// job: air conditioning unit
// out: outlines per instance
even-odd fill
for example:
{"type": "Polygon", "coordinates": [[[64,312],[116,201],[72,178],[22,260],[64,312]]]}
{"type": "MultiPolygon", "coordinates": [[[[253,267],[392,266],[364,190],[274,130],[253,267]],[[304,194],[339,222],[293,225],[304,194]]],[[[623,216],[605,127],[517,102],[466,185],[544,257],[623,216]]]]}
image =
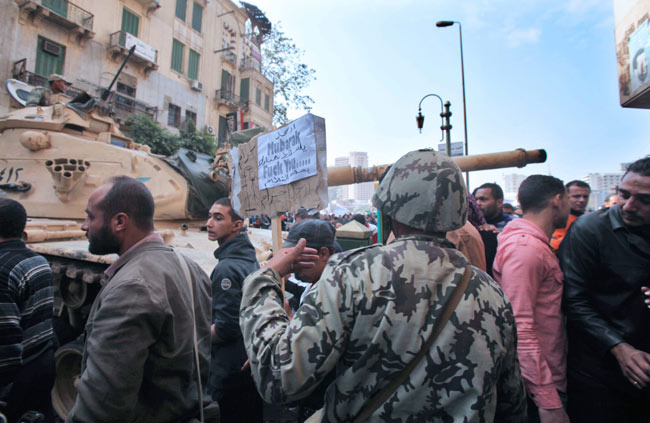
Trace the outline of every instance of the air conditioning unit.
{"type": "Polygon", "coordinates": [[[203,87],[201,82],[197,80],[192,80],[191,83],[191,89],[195,91],[202,91],[203,87]]]}
{"type": "Polygon", "coordinates": [[[52,42],[45,40],[43,40],[42,49],[44,51],[55,56],[60,56],[62,52],[62,47],[52,42]]]}
{"type": "Polygon", "coordinates": [[[207,125],[206,127],[206,131],[210,134],[214,134],[215,132],[215,128],[212,126],[207,125]]]}

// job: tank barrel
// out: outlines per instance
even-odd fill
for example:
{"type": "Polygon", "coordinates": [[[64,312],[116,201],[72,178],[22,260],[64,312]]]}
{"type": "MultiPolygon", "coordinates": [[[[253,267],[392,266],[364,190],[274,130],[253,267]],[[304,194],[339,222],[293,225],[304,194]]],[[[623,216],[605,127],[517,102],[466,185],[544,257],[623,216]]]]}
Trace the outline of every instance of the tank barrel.
{"type": "Polygon", "coordinates": [[[84,238],[86,235],[85,231],[77,230],[49,231],[34,229],[36,230],[28,230],[24,231],[22,238],[26,243],[42,242],[56,240],[69,239],[84,238]]]}
{"type": "Polygon", "coordinates": [[[136,47],[134,44],[129,50],[127,55],[107,88],[102,92],[101,99],[105,102],[109,96],[113,86],[117,80],[127,62],[134,52],[136,47]]]}
{"type": "MultiPolygon", "coordinates": [[[[509,167],[523,167],[531,163],[542,163],[546,161],[547,155],[545,150],[541,149],[527,151],[523,149],[519,149],[512,151],[454,157],[453,159],[462,171],[473,171],[506,168],[509,167]]],[[[367,168],[359,168],[347,166],[328,167],[328,187],[376,181],[390,165],[380,165],[367,168]]]]}

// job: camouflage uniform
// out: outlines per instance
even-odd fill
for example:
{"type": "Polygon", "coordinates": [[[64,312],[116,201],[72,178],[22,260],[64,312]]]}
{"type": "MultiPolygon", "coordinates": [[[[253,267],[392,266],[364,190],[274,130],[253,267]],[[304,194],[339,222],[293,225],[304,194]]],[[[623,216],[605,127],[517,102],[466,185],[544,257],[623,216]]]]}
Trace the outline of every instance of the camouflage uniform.
{"type": "MultiPolygon", "coordinates": [[[[365,402],[397,375],[421,348],[431,334],[434,323],[459,282],[468,263],[464,256],[442,237],[431,235],[409,235],[400,237],[387,246],[376,245],[333,256],[321,277],[291,321],[283,311],[279,275],[274,269],[261,269],[250,276],[244,284],[240,322],[255,381],[266,402],[286,402],[302,398],[312,391],[330,370],[336,369],[337,379],[326,389],[324,422],[350,421],[358,414],[365,402]]],[[[374,412],[369,421],[402,422],[413,421],[526,422],[525,394],[516,353],[516,330],[512,310],[503,293],[488,275],[474,267],[468,287],[454,314],[425,357],[392,396],[374,412]]],[[[430,159],[432,152],[411,152],[392,167],[373,200],[386,214],[399,221],[430,232],[443,232],[461,226],[466,218],[466,196],[460,172],[449,158],[434,154],[434,162],[415,160],[424,155],[430,159]],[[403,178],[415,187],[413,194],[404,195],[403,178]],[[418,203],[429,203],[428,211],[423,212],[418,203]],[[449,202],[453,204],[431,206],[433,202],[449,202]],[[411,216],[403,214],[404,203],[411,216]]]]}
{"type": "Polygon", "coordinates": [[[31,90],[27,101],[26,106],[30,107],[33,106],[48,106],[52,105],[51,98],[53,94],[50,88],[44,87],[36,87],[31,90]]]}

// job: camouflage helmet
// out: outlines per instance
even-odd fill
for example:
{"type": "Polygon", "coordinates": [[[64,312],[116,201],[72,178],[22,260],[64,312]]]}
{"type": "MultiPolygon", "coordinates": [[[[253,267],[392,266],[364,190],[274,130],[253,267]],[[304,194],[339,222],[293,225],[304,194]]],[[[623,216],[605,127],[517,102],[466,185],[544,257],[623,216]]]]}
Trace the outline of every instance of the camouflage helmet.
{"type": "Polygon", "coordinates": [[[372,199],[373,203],[382,213],[407,226],[427,232],[446,232],[461,228],[467,221],[467,194],[461,171],[454,161],[446,155],[427,149],[409,152],[399,159],[387,172],[372,199]]]}

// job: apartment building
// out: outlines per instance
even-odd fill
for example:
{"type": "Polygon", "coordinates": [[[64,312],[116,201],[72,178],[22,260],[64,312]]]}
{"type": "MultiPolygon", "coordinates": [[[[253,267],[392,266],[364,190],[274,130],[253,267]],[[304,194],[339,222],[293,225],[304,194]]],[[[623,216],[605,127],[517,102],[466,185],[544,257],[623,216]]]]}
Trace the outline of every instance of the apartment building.
{"type": "MultiPolygon", "coordinates": [[[[272,26],[262,12],[252,4],[240,2],[240,6],[228,0],[76,0],[0,0],[0,6],[6,25],[0,27],[2,67],[0,77],[18,79],[33,85],[46,85],[49,73],[60,73],[72,80],[74,89],[87,91],[95,96],[102,87],[108,86],[132,45],[137,48],[117,80],[112,98],[116,119],[122,122],[133,113],[146,114],[168,129],[176,131],[187,118],[193,120],[199,129],[205,128],[223,141],[231,131],[259,126],[271,128],[273,109],[273,84],[262,75],[261,41],[272,26]]],[[[0,114],[20,106],[4,90],[0,95],[0,114]]]]}
{"type": "Polygon", "coordinates": [[[582,178],[583,181],[590,185],[591,189],[590,199],[588,204],[588,208],[593,209],[597,209],[604,201],[608,195],[616,193],[624,172],[603,173],[589,173],[582,178]]]}

